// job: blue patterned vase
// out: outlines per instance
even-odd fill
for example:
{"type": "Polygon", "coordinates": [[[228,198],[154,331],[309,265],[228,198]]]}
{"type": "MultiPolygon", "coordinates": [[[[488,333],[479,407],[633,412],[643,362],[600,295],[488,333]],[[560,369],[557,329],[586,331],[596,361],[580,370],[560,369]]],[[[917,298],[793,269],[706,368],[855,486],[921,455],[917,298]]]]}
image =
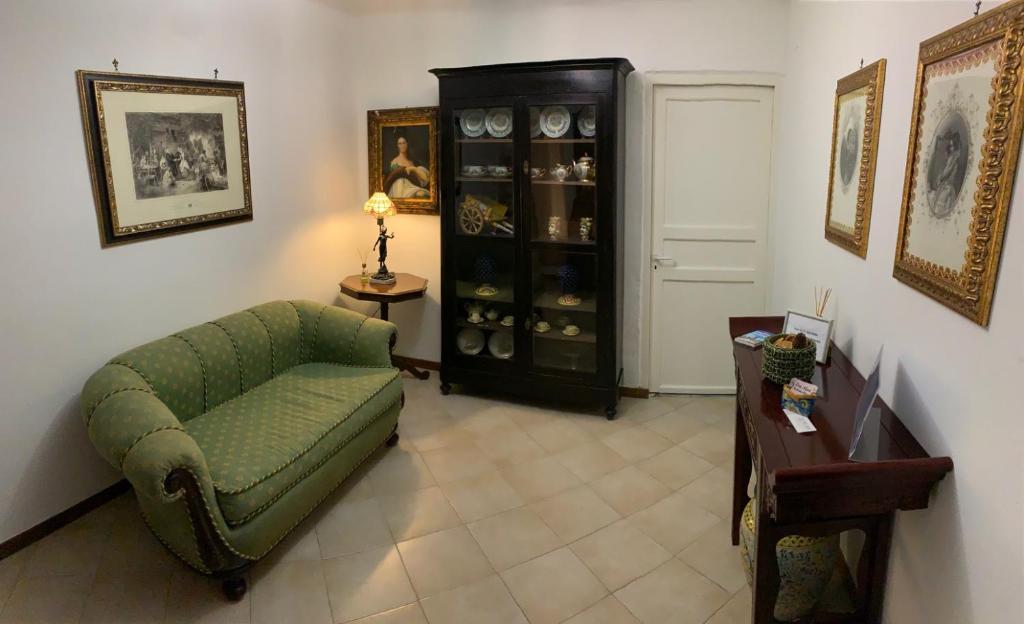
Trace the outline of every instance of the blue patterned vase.
{"type": "Polygon", "coordinates": [[[578,269],[571,264],[567,263],[558,268],[558,277],[562,293],[568,295],[576,294],[580,288],[580,277],[578,269]]]}
{"type": "Polygon", "coordinates": [[[497,271],[497,263],[493,256],[486,254],[481,254],[476,257],[474,267],[474,275],[476,282],[486,284],[491,284],[495,282],[497,271]]]}
{"type": "MultiPolygon", "coordinates": [[[[808,537],[793,535],[782,538],[775,546],[780,575],[780,585],[773,616],[780,621],[792,621],[812,614],[825,594],[839,565],[846,566],[839,544],[840,536],[836,535],[820,537],[808,537]]],[[[756,543],[754,511],[757,499],[751,499],[743,511],[740,527],[740,553],[748,583],[752,584],[756,543]]]]}

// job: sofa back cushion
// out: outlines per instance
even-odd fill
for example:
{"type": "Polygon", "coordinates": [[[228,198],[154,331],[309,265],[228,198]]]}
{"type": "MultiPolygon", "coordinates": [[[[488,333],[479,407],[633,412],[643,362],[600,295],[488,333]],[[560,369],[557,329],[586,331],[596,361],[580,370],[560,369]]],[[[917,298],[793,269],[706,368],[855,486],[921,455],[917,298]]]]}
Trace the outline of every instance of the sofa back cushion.
{"type": "Polygon", "coordinates": [[[169,336],[132,349],[112,359],[109,363],[130,369],[143,378],[158,398],[183,422],[204,412],[204,373],[202,364],[188,343],[177,336],[169,336]]]}
{"type": "Polygon", "coordinates": [[[153,391],[181,421],[185,422],[269,380],[276,375],[309,359],[302,349],[303,330],[298,309],[312,303],[277,301],[265,304],[178,332],[170,336],[132,349],[112,359],[109,363],[129,369],[146,381],[153,391]]]}

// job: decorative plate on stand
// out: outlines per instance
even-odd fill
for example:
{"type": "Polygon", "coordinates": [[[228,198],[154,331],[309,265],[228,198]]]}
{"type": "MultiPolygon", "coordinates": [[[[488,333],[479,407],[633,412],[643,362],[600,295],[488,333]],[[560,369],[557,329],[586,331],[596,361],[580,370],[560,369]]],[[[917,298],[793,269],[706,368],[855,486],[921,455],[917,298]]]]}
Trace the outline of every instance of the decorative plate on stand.
{"type": "Polygon", "coordinates": [[[493,356],[500,359],[511,359],[514,353],[514,342],[512,333],[503,331],[493,332],[488,341],[488,349],[493,356]]]}
{"type": "Polygon", "coordinates": [[[596,133],[596,111],[594,106],[587,106],[581,110],[577,118],[577,127],[581,135],[588,138],[594,137],[596,133]]]}
{"type": "Polygon", "coordinates": [[[484,134],[486,129],[485,122],[485,111],[482,109],[469,109],[461,112],[459,119],[460,128],[465,136],[472,138],[477,138],[484,134]]]}
{"type": "Polygon", "coordinates": [[[512,110],[508,108],[496,108],[487,110],[485,121],[485,126],[488,133],[495,138],[503,138],[507,136],[512,132],[513,124],[512,110]]]}
{"type": "Polygon", "coordinates": [[[546,107],[540,112],[539,123],[541,131],[549,138],[560,138],[567,132],[571,124],[571,117],[567,108],[563,106],[558,105],[546,107]]]}
{"type": "Polygon", "coordinates": [[[465,328],[460,331],[456,337],[457,347],[461,353],[469,355],[477,355],[482,351],[486,344],[485,334],[480,330],[473,328],[465,328]]]}

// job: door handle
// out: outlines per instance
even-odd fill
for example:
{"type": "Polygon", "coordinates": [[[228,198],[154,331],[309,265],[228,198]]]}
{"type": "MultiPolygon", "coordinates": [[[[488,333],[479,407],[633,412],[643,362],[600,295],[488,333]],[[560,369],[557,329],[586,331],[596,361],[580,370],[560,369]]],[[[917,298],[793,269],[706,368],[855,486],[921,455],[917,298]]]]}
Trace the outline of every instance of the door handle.
{"type": "Polygon", "coordinates": [[[656,254],[652,254],[652,260],[656,263],[661,264],[667,266],[676,266],[676,262],[671,256],[667,256],[656,254]]]}

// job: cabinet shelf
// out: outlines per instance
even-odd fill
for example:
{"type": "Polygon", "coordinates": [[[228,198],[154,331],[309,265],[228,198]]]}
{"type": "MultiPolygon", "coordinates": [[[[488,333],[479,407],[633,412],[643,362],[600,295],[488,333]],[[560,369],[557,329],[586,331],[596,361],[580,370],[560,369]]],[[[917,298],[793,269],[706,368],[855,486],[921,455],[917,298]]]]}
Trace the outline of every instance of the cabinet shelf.
{"type": "Polygon", "coordinates": [[[596,183],[591,181],[584,181],[568,180],[564,181],[537,179],[530,179],[533,184],[560,186],[583,186],[592,187],[596,186],[596,183]]]}
{"type": "Polygon", "coordinates": [[[460,139],[456,139],[455,142],[461,144],[509,144],[513,143],[513,139],[503,138],[464,138],[460,139]]]}
{"type": "Polygon", "coordinates": [[[542,339],[569,342],[596,344],[596,334],[592,332],[584,331],[575,336],[569,336],[562,333],[560,329],[552,328],[550,331],[542,333],[534,331],[533,334],[535,338],[542,339]]]}
{"type": "Polygon", "coordinates": [[[485,320],[479,323],[473,323],[465,318],[457,318],[456,323],[459,327],[479,329],[483,331],[501,331],[510,332],[514,330],[514,326],[507,326],[501,325],[499,321],[493,321],[485,320]]]}
{"type": "Polygon", "coordinates": [[[577,239],[567,239],[551,240],[547,238],[535,238],[530,241],[531,248],[542,249],[572,249],[574,252],[585,251],[596,247],[596,241],[592,240],[585,241],[577,239]]]}
{"type": "Polygon", "coordinates": [[[557,300],[562,295],[547,290],[536,295],[533,303],[534,307],[556,310],[563,312],[571,312],[596,313],[596,304],[593,293],[582,292],[577,294],[581,299],[580,304],[573,306],[560,305],[557,300]]]}
{"type": "Polygon", "coordinates": [[[511,283],[499,282],[493,285],[499,290],[496,294],[491,296],[482,296],[475,293],[475,289],[480,285],[478,283],[458,280],[456,282],[456,296],[461,299],[468,299],[477,300],[481,302],[491,302],[508,304],[513,302],[514,289],[511,283]]]}
{"type": "Polygon", "coordinates": [[[542,139],[532,139],[531,143],[535,145],[540,144],[596,144],[596,138],[569,139],[565,139],[557,138],[559,139],[544,138],[542,139]]]}
{"type": "Polygon", "coordinates": [[[454,179],[459,182],[478,182],[501,183],[512,183],[513,179],[510,177],[506,178],[490,177],[459,176],[458,176],[454,179]]]}

